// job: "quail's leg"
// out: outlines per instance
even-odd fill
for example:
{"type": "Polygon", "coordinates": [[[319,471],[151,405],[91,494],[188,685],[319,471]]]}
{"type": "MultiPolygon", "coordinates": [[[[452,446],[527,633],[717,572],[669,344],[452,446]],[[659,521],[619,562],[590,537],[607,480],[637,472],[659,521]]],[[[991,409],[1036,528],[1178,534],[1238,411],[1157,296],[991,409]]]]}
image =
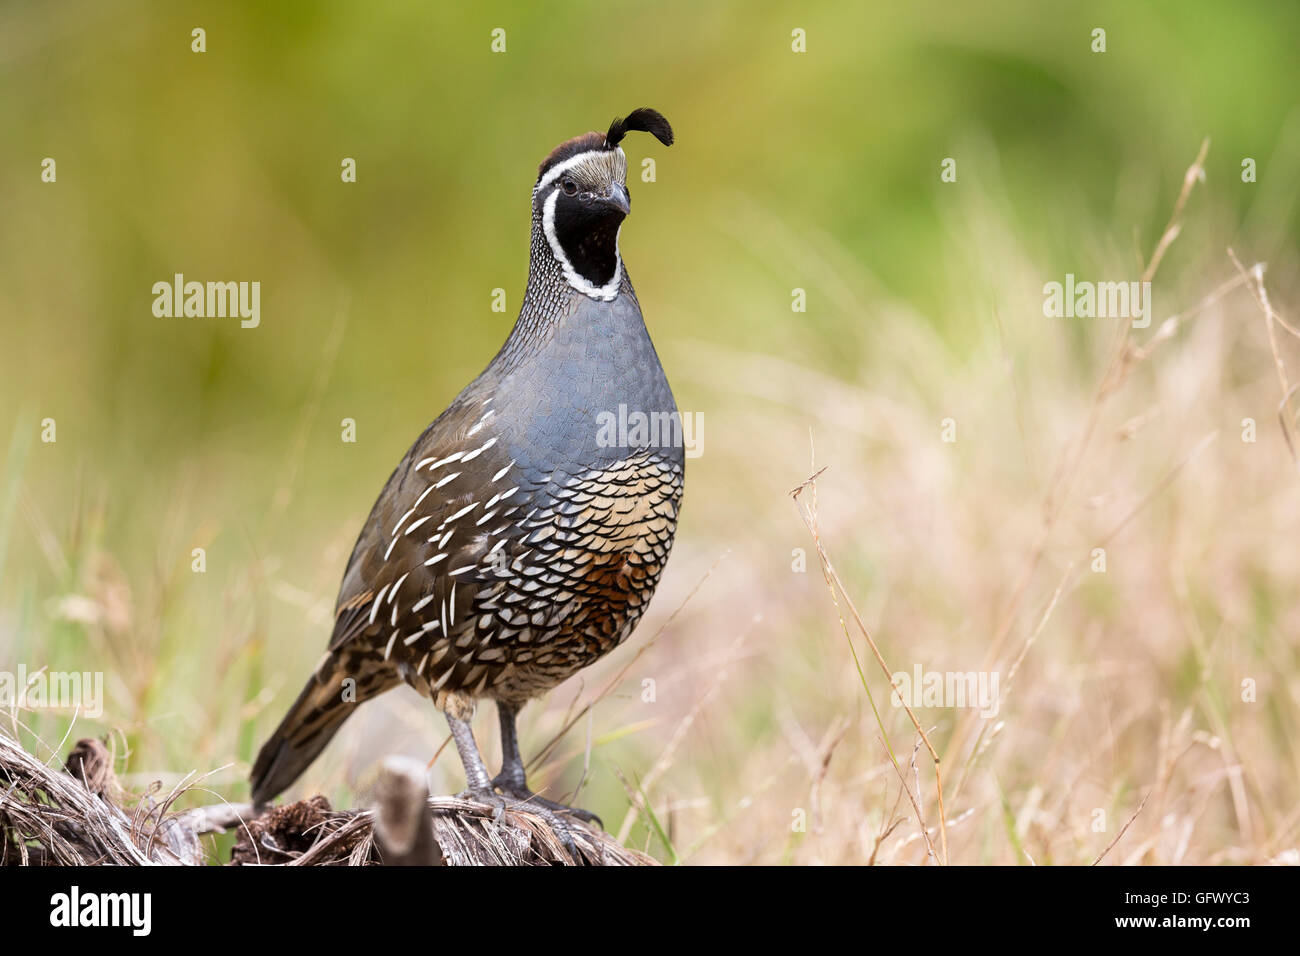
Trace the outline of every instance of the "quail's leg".
{"type": "Polygon", "coordinates": [[[496,792],[473,736],[470,724],[465,720],[446,711],[445,715],[465,771],[468,787],[458,796],[494,808],[496,818],[506,809],[520,809],[531,812],[545,821],[560,840],[565,849],[574,861],[581,860],[571,834],[570,826],[560,819],[549,807],[508,794],[503,795],[496,792]]]}
{"type": "Polygon", "coordinates": [[[603,828],[603,823],[597,815],[588,811],[545,799],[532,792],[527,786],[524,766],[518,743],[516,722],[520,705],[498,700],[497,705],[499,718],[503,759],[501,772],[491,783],[502,792],[532,806],[539,806],[558,812],[566,813],[586,822],[594,821],[603,828]]]}
{"type": "Polygon", "coordinates": [[[467,778],[467,792],[476,796],[493,791],[492,783],[473,736],[469,722],[446,711],[445,716],[448,723],[467,778]]]}

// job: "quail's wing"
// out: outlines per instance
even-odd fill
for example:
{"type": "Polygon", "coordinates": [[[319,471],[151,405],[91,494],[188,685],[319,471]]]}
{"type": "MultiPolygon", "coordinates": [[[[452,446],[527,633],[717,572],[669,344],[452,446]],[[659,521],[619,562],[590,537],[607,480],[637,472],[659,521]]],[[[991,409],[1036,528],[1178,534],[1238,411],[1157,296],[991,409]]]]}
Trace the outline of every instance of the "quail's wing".
{"type": "Polygon", "coordinates": [[[364,644],[366,650],[393,659],[395,647],[408,647],[423,638],[449,634],[457,623],[457,602],[463,619],[471,606],[472,595],[456,588],[458,578],[467,581],[492,548],[505,540],[502,536],[524,501],[518,485],[510,480],[514,465],[491,427],[495,413],[490,400],[461,402],[454,404],[420,436],[394,472],[376,502],[353,551],[341,585],[330,651],[358,650],[355,645],[364,644]]]}

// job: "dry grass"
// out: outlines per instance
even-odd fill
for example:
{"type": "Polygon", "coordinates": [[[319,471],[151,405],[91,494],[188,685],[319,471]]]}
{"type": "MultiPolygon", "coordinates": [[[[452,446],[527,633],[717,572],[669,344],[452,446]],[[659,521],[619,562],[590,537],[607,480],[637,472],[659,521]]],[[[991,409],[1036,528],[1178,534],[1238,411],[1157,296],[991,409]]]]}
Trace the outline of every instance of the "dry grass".
{"type": "Polygon", "coordinates": [[[112,759],[103,759],[107,752],[79,746],[70,757],[66,769],[47,765],[18,744],[7,732],[0,731],[0,864],[9,865],[147,865],[155,863],[183,863],[198,841],[168,813],[169,806],[159,806],[147,796],[138,800],[130,813],[118,807],[121,794],[112,775],[112,759]]]}
{"type": "MultiPolygon", "coordinates": [[[[726,426],[712,429],[714,461],[767,463],[744,480],[771,504],[740,522],[713,521],[736,559],[685,621],[690,633],[726,632],[733,607],[759,607],[766,621],[755,650],[693,752],[679,758],[673,789],[709,795],[705,802],[655,795],[657,815],[674,818],[682,858],[697,862],[1151,864],[1297,862],[1300,675],[1293,638],[1300,630],[1292,402],[1286,357],[1297,349],[1255,266],[1235,266],[1224,248],[1182,248],[1206,232],[1205,145],[1183,180],[1170,222],[1132,277],[1153,280],[1158,312],[1148,331],[1088,319],[1083,329],[1040,316],[1042,275],[1000,217],[977,209],[955,214],[954,233],[979,235],[996,301],[984,339],[959,356],[900,305],[856,288],[850,264],[826,243],[816,253],[872,327],[861,383],[832,380],[797,362],[702,347],[685,360],[703,382],[715,368],[733,369],[746,401],[725,403],[726,426]],[[958,708],[891,708],[888,673],[926,670],[989,670],[1001,677],[1000,711],[991,720],[958,708]],[[806,479],[809,425],[817,442],[816,511],[805,511],[802,541],[775,505],[781,490],[806,479]],[[823,559],[835,603],[789,564],[796,547],[823,559]],[[720,784],[699,765],[720,752],[731,785],[720,784]],[[940,421],[955,418],[958,441],[942,443],[940,421]],[[1094,548],[1105,548],[1105,571],[1095,569],[1094,548]]],[[[702,688],[716,656],[692,680],[702,688]]],[[[1273,266],[1293,277],[1293,261],[1273,266]]]]}
{"type": "MultiPolygon", "coordinates": [[[[103,865],[202,865],[225,861],[236,865],[351,866],[380,865],[386,857],[376,838],[376,810],[334,810],[323,797],[281,806],[254,816],[247,805],[218,804],[182,811],[172,809],[181,797],[208,795],[198,785],[176,787],[160,802],[150,793],[130,798],[116,781],[112,756],[100,741],[80,740],[62,769],[40,761],[6,732],[0,731],[0,866],[103,865]],[[228,862],[205,850],[199,837],[229,829],[239,835],[228,862]]],[[[526,810],[510,810],[497,817],[490,808],[455,798],[422,795],[418,803],[427,803],[439,860],[450,865],[544,865],[573,862],[569,852],[542,818],[526,810]]],[[[580,862],[602,865],[644,865],[655,861],[618,845],[606,835],[574,822],[570,835],[580,862]]]]}
{"type": "MultiPolygon", "coordinates": [[[[251,822],[234,851],[233,862],[238,865],[285,865],[300,866],[379,865],[383,856],[376,844],[372,811],[334,810],[322,797],[278,807],[268,817],[251,822]]],[[[433,797],[427,802],[432,811],[435,837],[447,866],[550,865],[571,862],[570,856],[546,822],[532,813],[510,810],[497,819],[489,807],[451,797],[433,797]]],[[[635,866],[653,864],[654,859],[620,846],[606,836],[575,823],[572,834],[580,862],[608,866],[635,866]]]]}

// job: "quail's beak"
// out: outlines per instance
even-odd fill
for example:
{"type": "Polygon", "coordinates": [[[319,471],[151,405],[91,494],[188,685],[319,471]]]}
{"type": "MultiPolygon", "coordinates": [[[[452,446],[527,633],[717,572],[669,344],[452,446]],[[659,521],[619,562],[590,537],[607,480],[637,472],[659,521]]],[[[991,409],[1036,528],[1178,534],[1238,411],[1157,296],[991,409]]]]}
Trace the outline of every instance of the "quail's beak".
{"type": "Polygon", "coordinates": [[[630,199],[626,189],[622,184],[614,183],[606,193],[600,197],[600,202],[618,211],[625,216],[630,214],[630,199]]]}

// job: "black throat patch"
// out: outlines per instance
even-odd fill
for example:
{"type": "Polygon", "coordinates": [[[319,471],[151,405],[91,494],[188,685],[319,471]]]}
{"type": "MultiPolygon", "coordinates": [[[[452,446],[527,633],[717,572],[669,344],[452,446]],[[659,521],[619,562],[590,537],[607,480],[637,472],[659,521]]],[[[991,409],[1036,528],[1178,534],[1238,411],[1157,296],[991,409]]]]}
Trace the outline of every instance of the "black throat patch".
{"type": "Polygon", "coordinates": [[[557,197],[554,218],[555,235],[573,270],[594,286],[603,287],[614,278],[618,266],[617,235],[624,216],[618,210],[599,204],[586,204],[577,198],[560,193],[557,197]]]}

